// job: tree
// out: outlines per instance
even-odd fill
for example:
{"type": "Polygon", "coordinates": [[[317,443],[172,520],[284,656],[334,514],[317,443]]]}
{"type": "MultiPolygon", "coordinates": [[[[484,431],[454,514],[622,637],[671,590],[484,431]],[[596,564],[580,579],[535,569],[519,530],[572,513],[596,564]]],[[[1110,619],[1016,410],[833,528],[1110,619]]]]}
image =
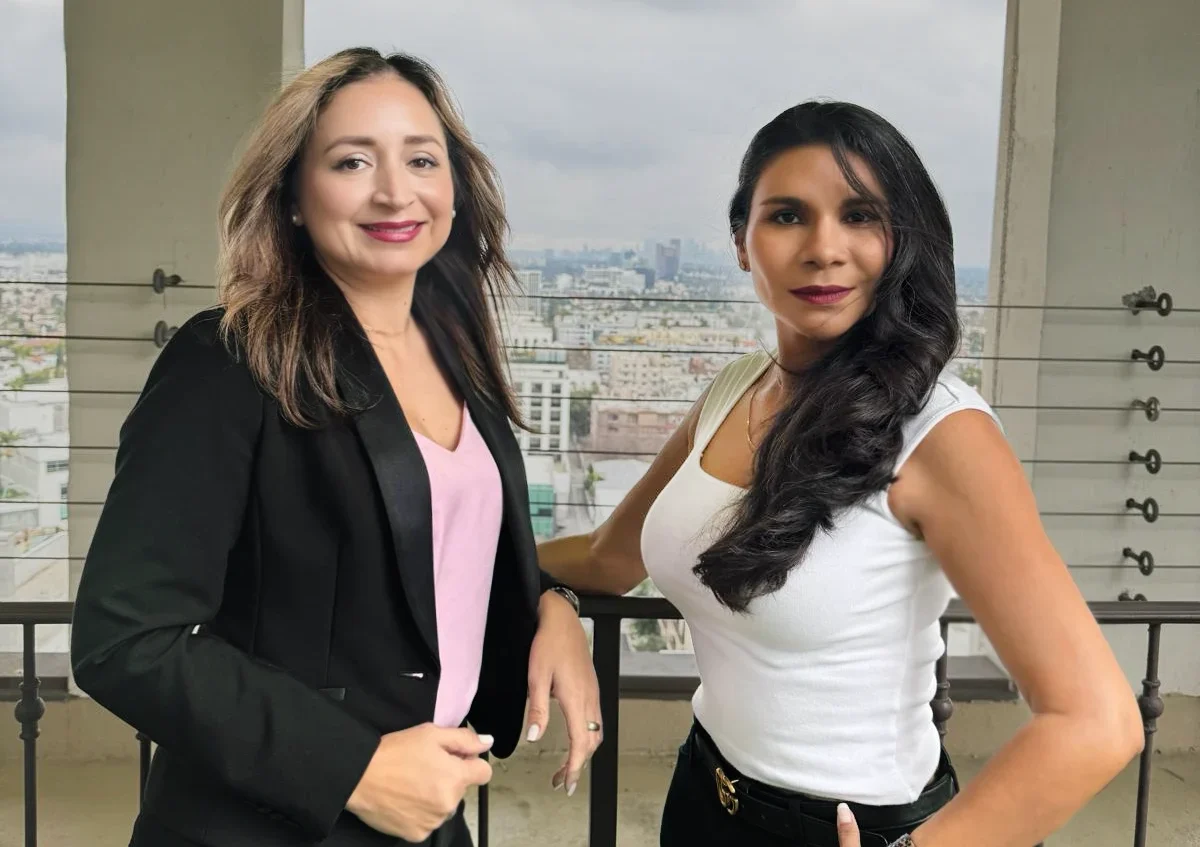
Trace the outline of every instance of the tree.
{"type": "Polygon", "coordinates": [[[595,386],[573,391],[571,395],[569,409],[571,432],[576,438],[586,438],[590,436],[591,413],[591,398],[595,396],[597,390],[595,386]]]}
{"type": "MultiPolygon", "coordinates": [[[[660,626],[660,622],[653,619],[636,619],[628,622],[628,633],[631,646],[635,651],[644,652],[660,652],[668,647],[667,641],[663,637],[660,626]]],[[[650,580],[646,579],[630,592],[630,596],[661,596],[661,594],[650,580]]]]}
{"type": "Polygon", "coordinates": [[[21,434],[19,430],[0,430],[0,455],[10,458],[13,454],[10,447],[21,440],[21,434]]]}
{"type": "Polygon", "coordinates": [[[24,500],[31,496],[29,492],[22,488],[16,485],[12,485],[4,481],[3,477],[0,477],[0,499],[5,500],[24,500]]]}
{"type": "Polygon", "coordinates": [[[584,490],[589,500],[594,499],[595,483],[604,479],[603,475],[596,472],[593,464],[589,463],[584,481],[584,490]]]}
{"type": "MultiPolygon", "coordinates": [[[[0,458],[8,459],[14,457],[16,452],[13,445],[21,441],[21,433],[17,430],[1,430],[0,435],[0,458]]],[[[4,480],[4,476],[0,475],[0,499],[21,499],[28,496],[28,492],[16,486],[10,485],[4,480]]]]}
{"type": "Polygon", "coordinates": [[[959,371],[959,377],[965,382],[977,390],[981,388],[982,382],[982,372],[980,366],[974,363],[967,363],[960,366],[959,371]]]}

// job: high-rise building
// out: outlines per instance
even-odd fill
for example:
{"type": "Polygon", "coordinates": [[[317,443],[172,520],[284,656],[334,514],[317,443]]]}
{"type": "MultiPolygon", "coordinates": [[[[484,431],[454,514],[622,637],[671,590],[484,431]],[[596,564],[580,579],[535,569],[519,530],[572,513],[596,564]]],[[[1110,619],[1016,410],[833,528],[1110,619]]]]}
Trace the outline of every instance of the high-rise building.
{"type": "Polygon", "coordinates": [[[555,487],[555,463],[553,457],[541,455],[525,455],[524,458],[531,522],[535,537],[539,540],[550,539],[556,534],[556,511],[557,499],[555,487]]]}
{"type": "Polygon", "coordinates": [[[517,280],[520,285],[523,292],[527,294],[535,294],[540,293],[543,277],[543,272],[539,269],[524,269],[516,271],[517,280]]]}
{"type": "Polygon", "coordinates": [[[618,296],[625,294],[637,294],[645,289],[645,281],[643,275],[635,270],[618,267],[589,267],[584,269],[582,278],[585,286],[590,290],[609,295],[618,296]]]}
{"type": "Polygon", "coordinates": [[[680,266],[681,248],[681,243],[679,239],[672,239],[668,245],[656,244],[655,265],[655,271],[658,279],[671,280],[677,279],[680,266]]]}
{"type": "MultiPolygon", "coordinates": [[[[509,367],[510,375],[522,415],[534,432],[519,429],[513,430],[522,451],[549,455],[561,461],[565,459],[570,446],[570,399],[572,380],[566,362],[526,361],[511,361],[509,367]]],[[[565,354],[557,354],[565,360],[565,354]]]]}

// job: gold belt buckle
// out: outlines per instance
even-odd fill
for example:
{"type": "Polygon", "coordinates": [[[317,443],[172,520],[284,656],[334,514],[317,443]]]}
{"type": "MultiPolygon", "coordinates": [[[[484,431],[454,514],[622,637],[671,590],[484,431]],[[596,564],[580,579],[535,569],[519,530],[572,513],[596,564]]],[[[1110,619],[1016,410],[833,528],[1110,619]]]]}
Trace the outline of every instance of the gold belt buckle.
{"type": "Polygon", "coordinates": [[[738,780],[731,780],[726,776],[721,767],[717,767],[715,771],[718,799],[722,806],[731,816],[737,813],[739,805],[735,786],[738,780]]]}

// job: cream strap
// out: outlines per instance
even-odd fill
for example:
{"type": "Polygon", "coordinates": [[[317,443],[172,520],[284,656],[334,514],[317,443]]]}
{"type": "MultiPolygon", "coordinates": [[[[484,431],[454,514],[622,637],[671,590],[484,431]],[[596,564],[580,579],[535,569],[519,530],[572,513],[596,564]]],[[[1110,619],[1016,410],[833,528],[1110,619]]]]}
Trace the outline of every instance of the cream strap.
{"type": "Polygon", "coordinates": [[[765,366],[767,354],[763,352],[757,352],[738,359],[728,365],[716,376],[710,388],[700,412],[695,437],[695,444],[706,444],[729,411],[765,366]]]}

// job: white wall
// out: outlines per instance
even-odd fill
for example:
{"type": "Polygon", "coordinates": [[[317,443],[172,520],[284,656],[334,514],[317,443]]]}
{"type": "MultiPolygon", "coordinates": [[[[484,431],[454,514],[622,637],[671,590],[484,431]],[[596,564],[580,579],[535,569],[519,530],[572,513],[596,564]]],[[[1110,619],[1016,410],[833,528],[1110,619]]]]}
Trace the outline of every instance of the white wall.
{"type": "MultiPolygon", "coordinates": [[[[1055,310],[1061,306],[1120,306],[1122,296],[1147,284],[1172,294],[1178,307],[1200,308],[1200,5],[1194,0],[1011,0],[992,276],[992,301],[1005,305],[1047,305],[1047,311],[999,310],[991,332],[989,355],[1127,360],[1132,349],[1165,348],[1169,364],[1155,373],[1142,364],[995,363],[984,384],[996,404],[1127,407],[1133,399],[1156,395],[1166,407],[1200,407],[1200,367],[1170,363],[1170,359],[1200,361],[1200,315],[1055,310]]],[[[1041,511],[1124,513],[1125,498],[1154,496],[1163,512],[1200,513],[1200,468],[1168,467],[1156,476],[1124,462],[1130,450],[1158,449],[1167,461],[1200,461],[1200,415],[1165,412],[1156,424],[1135,412],[1002,411],[1010,439],[1021,457],[1114,461],[1111,465],[1034,465],[1029,470],[1041,511]]],[[[1137,517],[1045,517],[1053,541],[1069,565],[1121,565],[1123,547],[1151,550],[1160,565],[1199,565],[1200,519],[1167,517],[1150,524],[1137,517]]],[[[1077,569],[1074,576],[1089,600],[1115,600],[1125,588],[1154,600],[1200,600],[1200,571],[1164,568],[1145,578],[1127,561],[1121,570],[1077,569]]],[[[1164,690],[1200,694],[1200,630],[1165,626],[1160,671],[1164,690]]],[[[1110,627],[1108,635],[1138,689],[1145,669],[1146,629],[1110,627]]]]}
{"type": "MultiPolygon", "coordinates": [[[[1049,225],[1046,303],[1050,305],[1119,304],[1122,296],[1147,284],[1172,294],[1178,306],[1200,308],[1200,5],[1193,0],[1065,0],[1058,62],[1056,136],[1049,225]]],[[[1138,413],[1097,413],[1085,416],[1042,413],[1038,423],[1038,451],[1040,456],[1125,458],[1131,450],[1158,449],[1167,461],[1200,461],[1200,415],[1166,413],[1154,424],[1138,413]]],[[[1170,359],[1200,361],[1200,314],[1046,312],[1042,346],[1043,356],[1127,358],[1132,349],[1161,345],[1170,359]]],[[[1154,477],[1141,468],[1120,465],[1103,467],[1038,467],[1035,488],[1044,509],[1122,512],[1127,497],[1155,497],[1164,512],[1200,513],[1200,473],[1196,467],[1168,467],[1154,477]]],[[[1042,365],[1038,388],[1042,404],[1125,405],[1135,397],[1158,396],[1165,406],[1200,407],[1200,367],[1168,364],[1156,373],[1143,365],[1042,365]]],[[[1062,518],[1053,523],[1055,540],[1069,562],[1118,563],[1124,546],[1152,551],[1159,564],[1200,565],[1200,518],[1160,518],[1156,523],[1125,517],[1106,520],[1062,518]]],[[[1200,600],[1200,571],[1162,569],[1145,578],[1135,568],[1121,571],[1079,570],[1076,577],[1089,599],[1114,600],[1125,587],[1154,600],[1200,600]]],[[[1200,694],[1200,628],[1165,627],[1161,671],[1165,690],[1200,694]]],[[[1144,676],[1145,632],[1140,627],[1111,634],[1133,680],[1144,676]]]]}

